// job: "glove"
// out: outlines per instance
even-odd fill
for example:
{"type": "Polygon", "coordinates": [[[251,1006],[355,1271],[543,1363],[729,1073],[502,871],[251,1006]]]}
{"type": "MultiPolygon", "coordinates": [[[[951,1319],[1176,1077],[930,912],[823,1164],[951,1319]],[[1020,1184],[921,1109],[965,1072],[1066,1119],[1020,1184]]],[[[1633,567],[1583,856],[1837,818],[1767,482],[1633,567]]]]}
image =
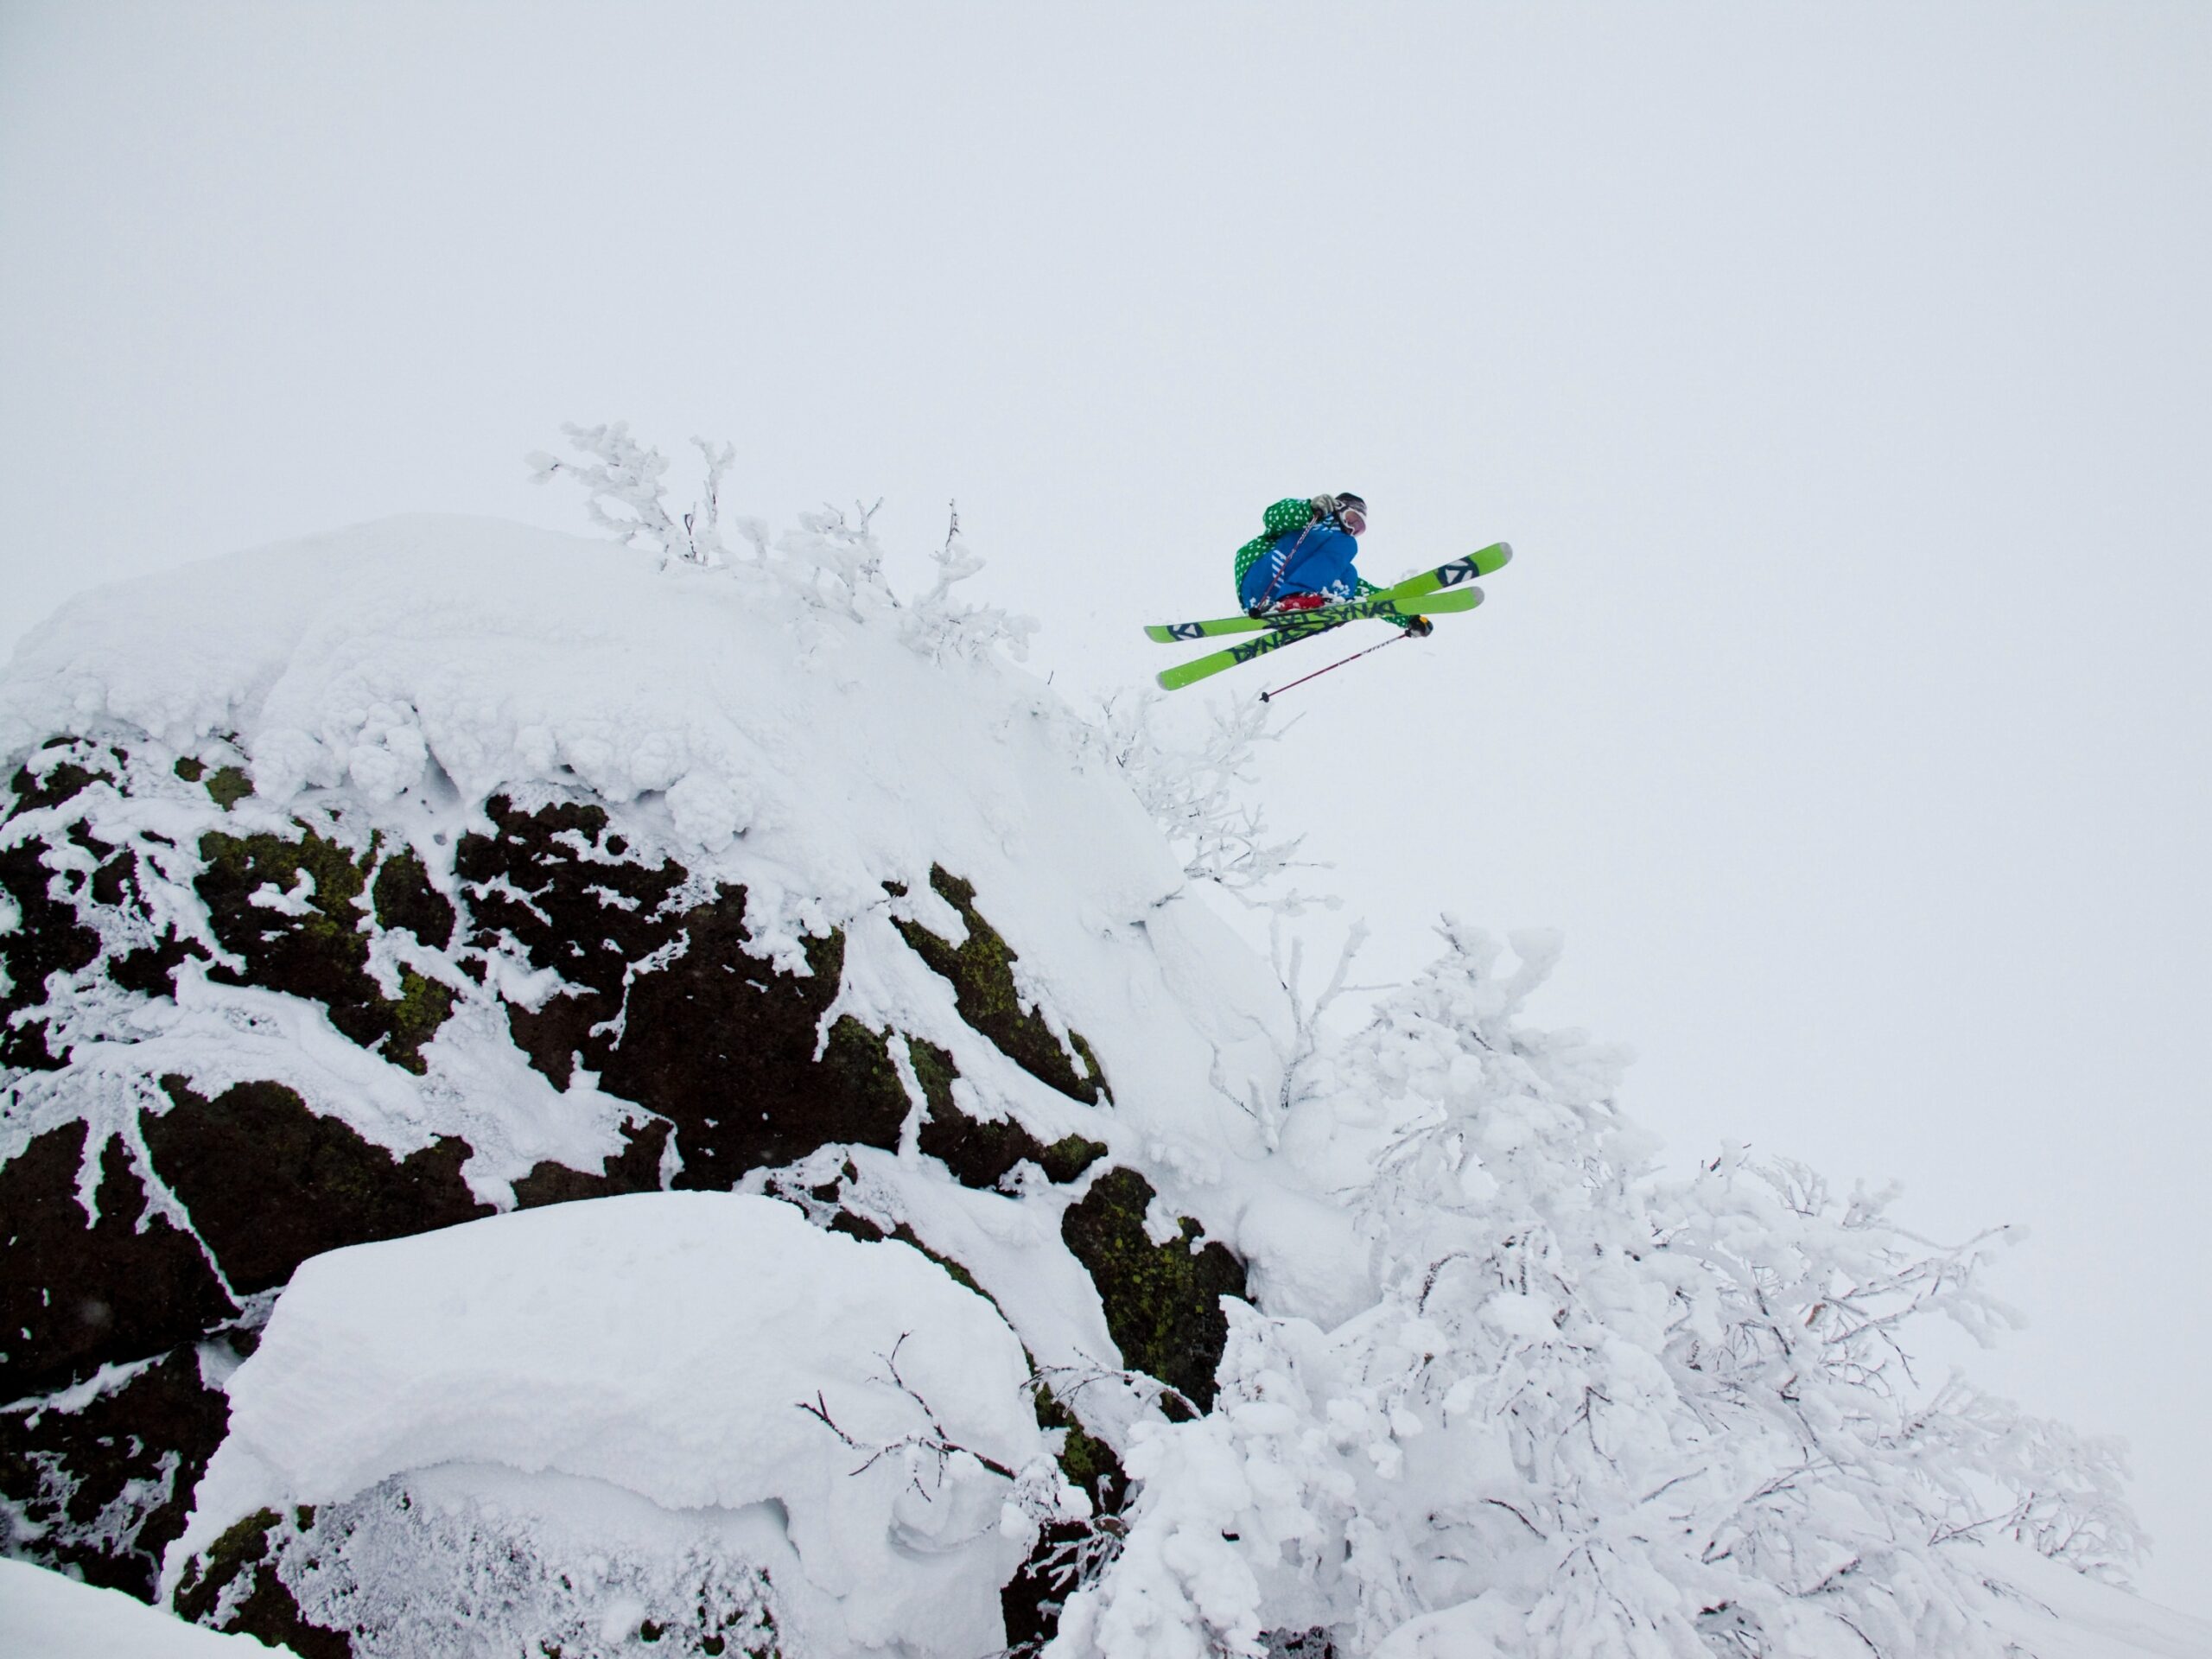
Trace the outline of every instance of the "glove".
{"type": "Polygon", "coordinates": [[[1313,520],[1317,523],[1334,514],[1338,509],[1339,502],[1334,495],[1325,493],[1311,498],[1309,504],[1313,511],[1313,520]]]}
{"type": "Polygon", "coordinates": [[[1426,638],[1433,632],[1433,620],[1426,616],[1417,616],[1411,619],[1405,626],[1405,632],[1414,637],[1426,638]]]}

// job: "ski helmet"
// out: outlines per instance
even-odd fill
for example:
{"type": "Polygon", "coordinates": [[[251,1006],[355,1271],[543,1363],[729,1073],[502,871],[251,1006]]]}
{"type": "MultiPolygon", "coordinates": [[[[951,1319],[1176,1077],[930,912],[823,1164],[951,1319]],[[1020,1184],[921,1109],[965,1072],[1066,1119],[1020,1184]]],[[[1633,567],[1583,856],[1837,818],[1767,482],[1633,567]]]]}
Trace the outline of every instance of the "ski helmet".
{"type": "Polygon", "coordinates": [[[1337,496],[1338,520],[1347,531],[1356,537],[1365,531],[1367,518],[1366,505],[1363,498],[1354,493],[1339,492],[1337,496]]]}

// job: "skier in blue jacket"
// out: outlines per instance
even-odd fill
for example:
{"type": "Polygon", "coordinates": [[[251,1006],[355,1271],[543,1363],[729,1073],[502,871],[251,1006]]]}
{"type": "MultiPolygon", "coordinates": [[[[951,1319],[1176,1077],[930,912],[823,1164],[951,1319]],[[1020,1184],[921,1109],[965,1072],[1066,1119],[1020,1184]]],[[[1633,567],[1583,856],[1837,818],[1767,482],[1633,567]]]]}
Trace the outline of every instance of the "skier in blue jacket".
{"type": "MultiPolygon", "coordinates": [[[[1240,602],[1249,615],[1320,608],[1378,590],[1356,572],[1357,537],[1366,531],[1366,504],[1357,493],[1343,493],[1275,502],[1263,515],[1263,533],[1239,549],[1235,565],[1240,602]]],[[[1426,619],[1412,619],[1405,626],[1424,635],[1431,629],[1426,619]]]]}

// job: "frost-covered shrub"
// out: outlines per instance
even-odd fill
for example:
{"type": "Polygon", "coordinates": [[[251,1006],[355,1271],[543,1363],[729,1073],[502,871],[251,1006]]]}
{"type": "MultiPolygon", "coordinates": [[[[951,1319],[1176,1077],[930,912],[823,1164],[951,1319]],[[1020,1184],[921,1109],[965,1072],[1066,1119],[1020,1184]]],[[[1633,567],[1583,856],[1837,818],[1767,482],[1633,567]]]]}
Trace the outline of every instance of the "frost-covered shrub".
{"type": "Polygon", "coordinates": [[[585,489],[590,520],[624,543],[659,551],[663,563],[765,573],[813,605],[860,621],[879,613],[897,613],[900,636],[912,649],[933,660],[980,657],[998,647],[1016,661],[1024,659],[1035,620],[954,598],[952,589],[985,568],[961,539],[956,505],[944,542],[930,555],[938,570],[932,586],[916,601],[901,601],[884,575],[884,552],[872,525],[881,501],[847,512],[833,505],[801,515],[798,525],[770,544],[766,527],[757,518],[739,516],[727,522],[752,550],[750,559],[737,561],[722,537],[721,482],[734,458],[734,447],[693,438],[707,465],[697,500],[679,514],[667,505],[668,458],[631,437],[626,423],[563,427],[573,446],[588,459],[580,465],[538,451],[526,458],[537,483],[567,475],[585,489]]]}
{"type": "MultiPolygon", "coordinates": [[[[1279,741],[1286,728],[1269,729],[1269,709],[1255,696],[1205,708],[1205,724],[1194,740],[1163,730],[1160,693],[1150,690],[1105,699],[1097,721],[1109,758],[1122,770],[1141,801],[1183,861],[1186,876],[1214,883],[1244,902],[1288,915],[1299,914],[1316,899],[1283,884],[1293,870],[1328,867],[1296,858],[1305,837],[1274,839],[1252,797],[1252,771],[1262,746],[1279,741]]],[[[1318,901],[1333,908],[1338,900],[1326,897],[1318,901]]]]}
{"type": "Polygon", "coordinates": [[[457,1659],[482,1654],[556,1654],[576,1659],[634,1652],[641,1638],[670,1656],[776,1653],[779,1607],[765,1572],[747,1559],[746,1516],[722,1521],[720,1531],[702,1522],[686,1537],[682,1523],[618,1492],[591,1492],[578,1482],[579,1515],[565,1519],[532,1513],[527,1488],[514,1483],[525,1502],[505,1501],[434,1475],[391,1479],[350,1500],[308,1512],[306,1529],[274,1528],[275,1567],[308,1624],[347,1632],[355,1659],[457,1659]]]}
{"type": "Polygon", "coordinates": [[[1976,1284],[1993,1239],[1947,1249],[1912,1236],[1887,1215],[1887,1194],[1838,1197],[1802,1166],[1724,1155],[1683,1180],[1663,1177],[1612,1100],[1620,1057],[1576,1033],[1531,1031],[1514,1018],[1556,955],[1555,938],[1516,935],[1517,969],[1502,975],[1496,941],[1447,922],[1446,957],[1330,1056],[1296,1111],[1385,1107],[1392,1130],[1357,1202],[1382,1295],[1337,1331],[1234,1308],[1216,1410],[1198,1422],[1142,1428],[1123,1461],[1139,1486],[1121,1554],[1096,1586],[1072,1598],[1052,1655],[1157,1659],[1260,1652],[1262,1631],[1327,1628],[1344,1653],[1689,1659],[1707,1655],[2000,1655],[1969,1542],[2005,1533],[2079,1565],[2114,1572],[2136,1548],[2113,1454],[1954,1383],[1929,1391],[1908,1363],[1907,1327],[1938,1313],[1984,1338],[2006,1319],[1976,1284]]]}
{"type": "Polygon", "coordinates": [[[719,499],[721,480],[735,455],[732,445],[710,446],[704,438],[693,438],[708,466],[698,501],[677,518],[667,510],[663,477],[670,465],[665,456],[631,438],[625,421],[587,428],[568,424],[563,429],[575,448],[588,458],[586,464],[563,461],[541,450],[526,458],[536,482],[543,483],[559,474],[573,477],[587,491],[587,511],[593,521],[626,544],[649,546],[660,551],[664,564],[671,560],[704,566],[724,564],[728,553],[721,538],[719,499]]]}
{"type": "Polygon", "coordinates": [[[985,563],[961,540],[957,503],[950,507],[946,541],[931,554],[938,571],[931,588],[909,609],[904,626],[905,637],[911,646],[938,661],[948,655],[977,658],[996,645],[1017,661],[1027,658],[1028,638],[1039,626],[1033,619],[1015,616],[996,607],[968,604],[953,597],[951,588],[981,572],[985,563]]]}

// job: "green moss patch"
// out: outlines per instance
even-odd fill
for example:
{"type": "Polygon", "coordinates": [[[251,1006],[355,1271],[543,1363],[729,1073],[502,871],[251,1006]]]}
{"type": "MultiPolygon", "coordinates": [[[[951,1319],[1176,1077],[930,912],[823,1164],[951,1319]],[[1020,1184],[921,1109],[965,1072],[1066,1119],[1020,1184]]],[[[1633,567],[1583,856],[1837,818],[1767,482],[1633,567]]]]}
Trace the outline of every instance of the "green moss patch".
{"type": "Polygon", "coordinates": [[[1044,1148],[1039,1161],[1050,1180],[1065,1185],[1075,1181],[1109,1150],[1104,1144],[1071,1133],[1044,1148]]]}
{"type": "Polygon", "coordinates": [[[451,906],[430,888],[418,860],[404,850],[378,861],[379,841],[359,855],[302,824],[296,840],[264,831],[243,837],[211,830],[199,843],[206,867],[194,886],[209,911],[212,931],[224,949],[245,962],[243,972],[219,963],[209,975],[222,982],[254,985],[320,1002],[342,1034],[420,1076],[427,1068],[420,1051],[450,1014],[451,990],[412,972],[403,973],[401,997],[390,1000],[368,972],[370,912],[363,904],[374,870],[376,911],[433,947],[448,944],[454,928],[451,906]],[[298,914],[252,901],[266,890],[289,899],[305,888],[305,907],[298,914]]]}
{"type": "MultiPolygon", "coordinates": [[[[1084,1198],[1067,1210],[1061,1223],[1064,1242],[1087,1269],[1100,1295],[1108,1325],[1127,1365],[1166,1382],[1202,1411],[1211,1408],[1215,1392],[1214,1376],[1229,1334],[1219,1297],[1246,1295],[1243,1262],[1217,1241],[1193,1249],[1200,1230],[1195,1221],[1182,1219],[1180,1238],[1156,1246],[1144,1230],[1144,1218],[1155,1191],[1137,1171],[1116,1167],[1096,1178],[1084,1198]]],[[[1179,1414],[1172,1396],[1165,1404],[1172,1418],[1179,1414]]]]}
{"type": "Polygon", "coordinates": [[[251,781],[243,769],[234,766],[220,767],[207,779],[205,786],[210,797],[226,812],[231,811],[239,801],[254,793],[251,781]]]}
{"type": "MultiPolygon", "coordinates": [[[[951,983],[961,1018],[1032,1076],[1084,1103],[1096,1104],[1106,1096],[1103,1076],[1086,1041],[1072,1032],[1067,1046],[1033,1008],[1023,1005],[1011,969],[1019,956],[976,911],[973,885],[933,865],[931,887],[962,915],[968,938],[957,948],[913,921],[893,918],[900,934],[930,967],[951,983]],[[1078,1058],[1085,1071],[1077,1073],[1078,1058]]],[[[893,895],[905,890],[892,883],[893,895]]]]}
{"type": "Polygon", "coordinates": [[[1083,1487],[1090,1498],[1095,1515],[1117,1513],[1127,1495],[1127,1478],[1112,1446],[1085,1432],[1073,1413],[1055,1396],[1051,1389],[1040,1382],[1033,1389],[1035,1416],[1041,1428],[1065,1431],[1058,1464],[1071,1482],[1083,1487]]]}
{"type": "Polygon", "coordinates": [[[950,1052],[919,1039],[906,1039],[910,1065],[923,1090],[926,1109],[918,1141],[920,1152],[940,1160],[961,1184],[980,1190],[994,1190],[1024,1160],[1036,1164],[1055,1182],[1073,1181],[1106,1147],[1071,1134],[1047,1147],[1012,1119],[981,1121],[961,1111],[955,1103],[950,1084],[960,1075],[950,1052]]]}
{"type": "Polygon", "coordinates": [[[394,1063],[420,1076],[428,1070],[420,1051],[451,1014],[454,995],[450,987],[405,969],[401,973],[402,997],[391,1006],[391,1035],[384,1053],[394,1063]]]}

